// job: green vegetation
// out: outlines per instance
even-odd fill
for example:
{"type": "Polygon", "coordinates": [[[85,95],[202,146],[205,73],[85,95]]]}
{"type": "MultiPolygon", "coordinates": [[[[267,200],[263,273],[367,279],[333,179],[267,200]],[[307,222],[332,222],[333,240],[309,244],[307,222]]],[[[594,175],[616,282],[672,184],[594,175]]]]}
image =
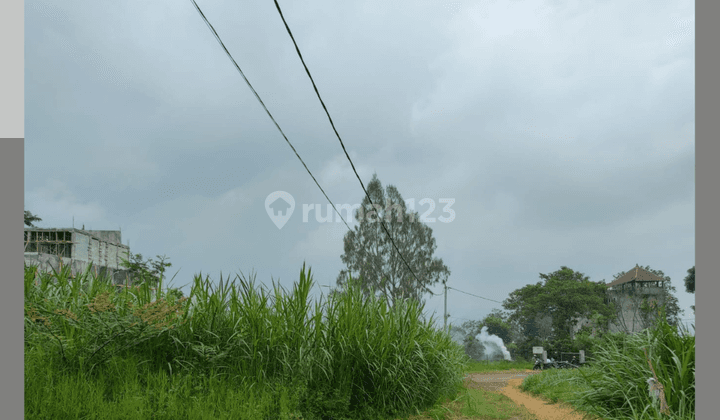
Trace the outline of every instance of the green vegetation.
{"type": "Polygon", "coordinates": [[[363,197],[362,203],[353,216],[359,221],[359,225],[345,234],[342,261],[345,267],[339,274],[336,283],[338,288],[332,291],[331,295],[343,292],[350,274],[356,275],[361,289],[366,297],[372,295],[381,296],[391,307],[396,300],[411,298],[423,303],[422,295],[432,292],[427,288],[440,282],[445,283],[450,275],[450,271],[440,258],[432,257],[437,247],[430,227],[421,220],[418,213],[407,209],[405,201],[395,186],[389,185],[385,191],[375,173],[367,188],[368,196],[363,197]],[[388,233],[392,235],[393,241],[389,240],[388,233]]]}
{"type": "Polygon", "coordinates": [[[34,222],[42,221],[42,219],[36,215],[25,209],[24,214],[24,222],[25,226],[31,227],[35,227],[34,222]]]}
{"type": "MultiPolygon", "coordinates": [[[[88,274],[70,277],[68,266],[52,274],[38,275],[35,267],[25,267],[25,406],[27,419],[75,418],[80,419],[393,419],[533,419],[529,413],[503,395],[463,386],[464,373],[531,368],[531,363],[519,361],[474,362],[465,355],[461,346],[420,318],[422,307],[413,299],[399,301],[392,309],[376,298],[364,299],[361,290],[351,281],[347,292],[316,304],[312,312],[306,301],[312,283],[310,271],[303,269],[290,297],[275,286],[275,296],[256,292],[253,283],[240,279],[240,288],[222,279],[215,290],[207,279],[197,276],[188,298],[152,290],[147,283],[131,287],[117,287],[88,274]]],[[[551,370],[528,377],[522,387],[553,401],[566,401],[580,410],[608,419],[657,419],[659,406],[651,404],[645,379],[653,376],[643,350],[647,351],[660,382],[664,385],[671,419],[694,419],[694,338],[661,321],[657,328],[636,335],[608,334],[590,343],[595,356],[593,365],[575,370],[551,370]]]]}
{"type": "MultiPolygon", "coordinates": [[[[599,327],[605,328],[609,319],[613,313],[612,307],[606,304],[606,284],[591,281],[583,274],[562,265],[561,269],[549,274],[539,274],[544,281],[528,285],[511,293],[509,297],[504,301],[503,306],[510,314],[508,322],[523,332],[518,344],[520,355],[530,359],[532,347],[542,345],[549,340],[569,344],[572,336],[572,330],[579,318],[586,317],[596,320],[599,327]]],[[[556,346],[559,351],[571,351],[563,346],[556,346]]]]}
{"type": "Polygon", "coordinates": [[[307,299],[312,281],[304,266],[291,297],[276,286],[274,296],[256,292],[253,283],[240,279],[240,288],[222,279],[214,291],[209,280],[196,275],[189,297],[166,296],[159,287],[154,293],[147,282],[135,287],[115,287],[104,279],[90,278],[90,266],[85,274],[72,277],[67,266],[55,273],[38,275],[35,267],[25,267],[25,405],[27,418],[159,418],[266,419],[271,418],[336,419],[389,418],[430,408],[459,395],[466,359],[461,348],[429,322],[420,321],[422,307],[414,300],[401,300],[392,309],[376,298],[365,299],[351,280],[348,292],[317,304],[311,316],[307,299]]]}
{"type": "Polygon", "coordinates": [[[422,416],[412,417],[408,420],[441,419],[517,419],[521,418],[525,420],[536,419],[523,407],[518,405],[509,398],[501,394],[480,389],[466,389],[461,392],[459,399],[446,404],[441,407],[430,410],[422,416]]]}
{"type": "Polygon", "coordinates": [[[595,358],[592,365],[575,370],[551,370],[526,378],[523,383],[523,390],[542,395],[553,402],[564,401],[583,411],[608,419],[628,419],[639,420],[663,418],[688,420],[695,418],[695,336],[667,323],[665,316],[661,314],[659,323],[655,327],[633,335],[621,333],[607,335],[595,347],[595,358]],[[647,379],[654,376],[644,352],[646,351],[659,381],[664,387],[669,416],[661,416],[659,403],[653,403],[649,395],[647,379]]]}
{"type": "Polygon", "coordinates": [[[500,360],[498,361],[483,362],[481,361],[469,361],[465,370],[466,373],[476,373],[509,370],[532,370],[534,363],[522,361],[512,361],[500,360]]]}
{"type": "MultiPolygon", "coordinates": [[[[688,274],[685,278],[684,281],[686,292],[689,293],[694,294],[695,292],[695,266],[693,266],[693,267],[687,270],[688,274]]],[[[690,307],[695,311],[695,304],[690,307]]]]}

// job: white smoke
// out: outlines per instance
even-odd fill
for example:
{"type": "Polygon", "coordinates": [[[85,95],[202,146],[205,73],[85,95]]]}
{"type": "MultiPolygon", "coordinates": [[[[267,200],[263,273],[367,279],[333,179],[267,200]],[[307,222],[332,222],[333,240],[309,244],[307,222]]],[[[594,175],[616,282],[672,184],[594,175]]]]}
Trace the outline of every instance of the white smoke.
{"type": "Polygon", "coordinates": [[[493,358],[497,355],[502,355],[505,360],[511,360],[510,353],[504,345],[503,340],[499,337],[495,335],[489,335],[487,332],[487,326],[483,326],[480,333],[475,338],[484,345],[486,357],[493,358]]]}

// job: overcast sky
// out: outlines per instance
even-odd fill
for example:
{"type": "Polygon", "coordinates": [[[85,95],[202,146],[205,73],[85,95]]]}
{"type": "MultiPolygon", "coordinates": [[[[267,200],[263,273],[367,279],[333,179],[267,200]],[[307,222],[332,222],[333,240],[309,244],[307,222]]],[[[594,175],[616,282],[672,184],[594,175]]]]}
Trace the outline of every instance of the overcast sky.
{"type": "MultiPolygon", "coordinates": [[[[343,141],[365,185],[376,172],[384,187],[392,185],[423,214],[431,207],[418,201],[428,197],[435,205],[429,223],[437,242],[436,254],[451,270],[450,287],[497,301],[565,265],[598,281],[640,265],[659,269],[672,278],[685,319],[693,319],[694,296],[685,292],[683,280],[695,259],[694,3],[690,1],[427,1],[409,0],[346,2],[319,0],[296,2],[278,2],[343,141]],[[444,223],[437,219],[445,215],[442,199],[453,199],[454,220],[444,223]]],[[[25,208],[42,218],[41,227],[84,226],[96,230],[122,230],[123,242],[145,257],[168,255],[175,285],[188,284],[199,271],[216,281],[229,275],[257,273],[257,284],[271,286],[271,278],[291,290],[304,261],[313,269],[316,296],[332,287],[342,266],[344,223],[319,223],[312,212],[304,223],[302,205],[321,205],[323,217],[329,204],[224,52],[190,1],[51,2],[25,1],[25,99],[26,107],[25,208]],[[266,212],[266,197],[277,190],[291,194],[296,209],[280,230],[266,212]]],[[[330,125],[272,0],[197,2],[306,165],[335,204],[359,204],[365,195],[330,125]]],[[[449,289],[447,299],[451,324],[482,318],[499,305],[449,289]]],[[[426,312],[442,323],[443,298],[427,296],[426,312]]]]}

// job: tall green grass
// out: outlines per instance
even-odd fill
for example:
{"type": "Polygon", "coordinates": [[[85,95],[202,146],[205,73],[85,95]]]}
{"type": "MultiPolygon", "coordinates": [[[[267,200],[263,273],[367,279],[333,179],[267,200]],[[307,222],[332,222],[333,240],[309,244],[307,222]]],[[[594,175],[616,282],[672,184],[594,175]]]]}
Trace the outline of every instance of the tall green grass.
{"type": "Polygon", "coordinates": [[[303,267],[291,294],[273,283],[273,293],[255,289],[254,282],[238,276],[235,282],[221,279],[217,287],[201,275],[195,276],[188,298],[175,299],[166,295],[159,286],[155,292],[147,284],[120,288],[90,274],[90,269],[74,278],[67,267],[49,274],[38,274],[35,267],[25,267],[25,405],[27,418],[127,418],[340,419],[387,418],[424,409],[457,394],[467,360],[462,347],[454,343],[447,334],[433,328],[433,320],[421,321],[423,306],[413,300],[401,301],[390,307],[376,298],[365,299],[356,282],[351,278],[347,292],[323,301],[322,297],[312,306],[307,302],[312,283],[311,272],[303,267]]]}
{"type": "Polygon", "coordinates": [[[661,320],[655,327],[633,335],[628,335],[621,333],[608,335],[596,348],[594,363],[590,366],[575,370],[549,371],[529,377],[523,382],[523,389],[543,395],[553,401],[566,401],[578,408],[606,419],[668,419],[687,420],[695,418],[695,336],[668,324],[661,315],[661,320]],[[654,377],[643,350],[647,351],[654,370],[664,389],[669,415],[660,414],[660,404],[653,401],[648,392],[647,378],[654,377]]]}

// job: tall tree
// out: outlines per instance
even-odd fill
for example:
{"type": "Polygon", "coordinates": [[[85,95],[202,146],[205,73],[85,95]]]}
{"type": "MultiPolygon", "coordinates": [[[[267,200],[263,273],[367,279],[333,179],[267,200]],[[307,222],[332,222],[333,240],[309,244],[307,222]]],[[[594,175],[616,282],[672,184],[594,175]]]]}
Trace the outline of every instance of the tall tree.
{"type": "Polygon", "coordinates": [[[530,284],[520,289],[515,290],[510,294],[509,298],[504,301],[503,306],[506,310],[510,311],[510,321],[516,323],[522,331],[522,335],[526,338],[539,336],[539,332],[538,317],[542,314],[541,305],[539,301],[543,286],[541,282],[534,284],[530,284]]]}
{"type": "Polygon", "coordinates": [[[32,223],[35,222],[42,221],[42,219],[41,218],[37,216],[32,214],[30,211],[26,210],[24,212],[24,222],[25,226],[32,227],[37,227],[32,223]]]}
{"type": "Polygon", "coordinates": [[[519,321],[525,330],[525,335],[530,338],[539,336],[540,328],[540,322],[544,319],[551,318],[553,338],[560,340],[566,340],[572,337],[573,329],[580,319],[589,317],[594,313],[599,313],[609,317],[612,313],[612,308],[605,304],[606,290],[607,286],[602,282],[591,282],[588,277],[563,265],[560,270],[547,274],[540,273],[540,277],[544,282],[528,285],[511,293],[509,298],[504,301],[503,306],[506,310],[511,311],[510,319],[519,321]]]}
{"type": "MultiPolygon", "coordinates": [[[[626,296],[627,302],[623,307],[615,305],[613,317],[613,323],[626,331],[630,331],[629,323],[639,323],[641,329],[648,328],[655,324],[657,316],[658,307],[654,299],[648,297],[641,293],[633,293],[626,296]]],[[[671,278],[667,276],[660,270],[654,270],[649,266],[639,267],[663,279],[662,300],[664,301],[666,322],[671,325],[676,326],[679,322],[679,316],[683,313],[678,304],[678,299],[673,294],[677,292],[675,288],[671,283],[671,278]]],[[[627,273],[623,271],[613,276],[615,281],[627,273]]]]}
{"type": "Polygon", "coordinates": [[[372,199],[372,204],[366,195],[355,214],[360,224],[344,236],[344,254],[340,257],[346,267],[340,273],[337,279],[337,285],[341,288],[345,288],[349,275],[358,279],[365,296],[375,295],[384,299],[391,306],[399,299],[413,298],[422,303],[422,295],[430,291],[428,286],[447,281],[450,272],[441,259],[433,257],[436,245],[431,228],[420,221],[418,212],[408,212],[405,202],[396,187],[390,185],[385,192],[375,173],[367,188],[368,194],[372,199]],[[380,219],[384,223],[404,260],[399,255],[381,224],[380,219]],[[413,271],[408,270],[405,261],[413,271]]]}

